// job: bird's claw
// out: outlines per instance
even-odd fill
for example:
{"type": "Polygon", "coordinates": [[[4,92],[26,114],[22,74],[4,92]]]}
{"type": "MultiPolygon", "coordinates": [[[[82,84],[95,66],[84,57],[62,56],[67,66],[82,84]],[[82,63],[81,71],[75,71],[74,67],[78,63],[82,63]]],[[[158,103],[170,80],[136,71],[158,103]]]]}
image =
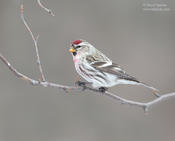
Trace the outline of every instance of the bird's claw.
{"type": "Polygon", "coordinates": [[[75,84],[83,88],[82,90],[84,91],[86,88],[86,82],[78,81],[76,81],[75,84]]]}
{"type": "Polygon", "coordinates": [[[78,81],[76,81],[75,84],[79,86],[85,86],[86,84],[86,82],[78,81]]]}
{"type": "Polygon", "coordinates": [[[108,89],[104,87],[100,87],[99,90],[99,92],[104,93],[106,93],[104,92],[108,89]]]}

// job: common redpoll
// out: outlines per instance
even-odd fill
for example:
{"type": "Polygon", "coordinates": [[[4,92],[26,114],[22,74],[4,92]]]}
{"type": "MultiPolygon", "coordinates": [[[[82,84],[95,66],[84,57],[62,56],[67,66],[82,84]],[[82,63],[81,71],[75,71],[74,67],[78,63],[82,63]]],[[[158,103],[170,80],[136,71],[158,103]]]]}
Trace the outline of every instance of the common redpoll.
{"type": "Polygon", "coordinates": [[[72,42],[72,46],[69,51],[71,52],[73,57],[73,61],[75,65],[76,70],[80,76],[82,76],[88,83],[92,84],[92,87],[97,88],[101,91],[104,92],[106,89],[115,85],[122,84],[141,85],[148,88],[153,90],[155,92],[154,93],[158,90],[153,87],[149,86],[144,83],[141,82],[134,77],[129,75],[123,70],[120,67],[120,66],[114,63],[107,57],[93,46],[89,43],[83,40],[74,40],[76,41],[72,42]]]}

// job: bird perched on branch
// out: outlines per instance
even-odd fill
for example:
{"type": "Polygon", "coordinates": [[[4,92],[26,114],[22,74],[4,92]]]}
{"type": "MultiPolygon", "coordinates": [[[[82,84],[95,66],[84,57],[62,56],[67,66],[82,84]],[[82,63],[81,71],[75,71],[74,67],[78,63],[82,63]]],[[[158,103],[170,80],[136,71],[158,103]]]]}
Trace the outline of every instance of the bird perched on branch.
{"type": "Polygon", "coordinates": [[[71,53],[73,57],[73,61],[75,65],[75,68],[78,74],[84,78],[88,83],[92,84],[92,88],[96,88],[100,90],[98,91],[105,92],[106,89],[115,85],[122,84],[141,85],[150,89],[152,89],[154,94],[156,94],[157,90],[153,87],[149,86],[145,83],[141,82],[134,77],[129,75],[123,70],[122,70],[120,66],[114,63],[106,56],[89,43],[83,40],[75,40],[72,44],[71,48],[69,50],[71,53]]]}

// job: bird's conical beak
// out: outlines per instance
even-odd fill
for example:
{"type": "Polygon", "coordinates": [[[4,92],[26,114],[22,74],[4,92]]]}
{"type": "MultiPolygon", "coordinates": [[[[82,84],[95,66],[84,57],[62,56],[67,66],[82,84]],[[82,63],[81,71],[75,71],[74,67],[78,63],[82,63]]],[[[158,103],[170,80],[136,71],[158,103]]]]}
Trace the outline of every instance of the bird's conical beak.
{"type": "Polygon", "coordinates": [[[71,48],[70,47],[69,52],[73,53],[77,51],[73,48],[71,48]]]}

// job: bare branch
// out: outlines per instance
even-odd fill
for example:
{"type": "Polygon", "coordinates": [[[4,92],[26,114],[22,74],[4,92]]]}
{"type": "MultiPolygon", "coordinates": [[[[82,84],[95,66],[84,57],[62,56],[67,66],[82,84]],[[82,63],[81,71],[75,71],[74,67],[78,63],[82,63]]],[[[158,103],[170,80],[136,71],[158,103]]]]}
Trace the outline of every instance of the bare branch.
{"type": "Polygon", "coordinates": [[[40,0],[37,0],[38,5],[42,8],[47,12],[53,16],[55,16],[51,9],[49,9],[43,6],[43,5],[40,0]]]}
{"type": "Polygon", "coordinates": [[[12,70],[13,74],[19,78],[20,78],[26,81],[27,82],[31,83],[29,84],[35,85],[39,84],[39,82],[30,78],[25,75],[22,74],[15,69],[7,60],[0,52],[0,58],[2,61],[10,70],[11,72],[12,70]]]}
{"type": "Polygon", "coordinates": [[[129,105],[138,107],[143,108],[146,113],[149,109],[151,107],[154,105],[166,100],[169,100],[167,99],[174,97],[175,99],[175,92],[162,95],[153,100],[149,102],[143,103],[129,100],[125,99],[113,94],[114,93],[111,93],[107,91],[103,94],[110,97],[121,102],[123,104],[127,104],[129,105]]]}
{"type": "MultiPolygon", "coordinates": [[[[39,35],[36,39],[35,39],[33,34],[29,27],[24,18],[23,12],[24,10],[23,5],[21,5],[21,18],[25,26],[29,32],[33,40],[35,45],[35,49],[36,53],[38,66],[41,74],[42,81],[35,80],[21,73],[14,68],[4,56],[0,53],[0,59],[9,69],[14,75],[23,80],[34,86],[52,87],[62,89],[67,92],[68,92],[71,90],[79,90],[77,91],[87,90],[92,91],[98,93],[102,93],[102,94],[114,99],[115,100],[117,100],[123,104],[128,104],[126,105],[135,106],[144,109],[145,113],[146,112],[150,109],[148,108],[152,107],[152,106],[170,98],[175,98],[175,92],[162,95],[151,101],[145,103],[128,100],[118,96],[110,92],[106,91],[103,93],[96,89],[90,87],[84,86],[70,86],[58,84],[46,81],[43,73],[41,65],[39,56],[37,43],[39,35]]],[[[42,6],[39,0],[38,1],[39,4],[42,8],[42,6]]]]}
{"type": "Polygon", "coordinates": [[[78,89],[77,90],[81,88],[79,87],[69,86],[57,84],[50,82],[44,81],[46,82],[41,82],[37,80],[35,80],[21,73],[14,68],[2,54],[0,52],[0,60],[2,60],[2,61],[9,69],[13,74],[19,78],[22,78],[20,79],[24,80],[29,83],[35,86],[40,85],[46,87],[52,87],[59,88],[65,90],[74,90],[78,89]]]}
{"type": "Polygon", "coordinates": [[[22,21],[30,34],[34,43],[36,52],[37,62],[38,67],[40,72],[42,81],[45,81],[45,77],[43,72],[40,60],[38,48],[38,42],[39,34],[35,40],[35,38],[30,28],[25,20],[24,15],[24,7],[22,3],[20,9],[21,17],[22,21]]]}
{"type": "MultiPolygon", "coordinates": [[[[99,90],[91,88],[86,86],[82,88],[83,87],[79,87],[63,85],[58,84],[46,81],[45,82],[41,82],[37,80],[35,80],[17,71],[7,60],[1,53],[0,55],[0,59],[9,69],[11,71],[15,74],[14,75],[21,79],[26,81],[32,85],[37,86],[39,85],[45,87],[52,87],[62,89],[67,92],[69,92],[71,90],[79,90],[77,91],[87,90],[92,91],[97,93],[101,93],[99,90]]],[[[162,95],[159,97],[149,102],[145,103],[133,101],[125,99],[114,94],[110,92],[107,91],[101,94],[104,95],[105,95],[114,99],[117,100],[123,104],[126,104],[131,106],[135,106],[141,108],[143,108],[146,113],[149,109],[151,107],[154,105],[166,100],[167,100],[173,97],[175,98],[175,93],[170,93],[162,95]]]]}

